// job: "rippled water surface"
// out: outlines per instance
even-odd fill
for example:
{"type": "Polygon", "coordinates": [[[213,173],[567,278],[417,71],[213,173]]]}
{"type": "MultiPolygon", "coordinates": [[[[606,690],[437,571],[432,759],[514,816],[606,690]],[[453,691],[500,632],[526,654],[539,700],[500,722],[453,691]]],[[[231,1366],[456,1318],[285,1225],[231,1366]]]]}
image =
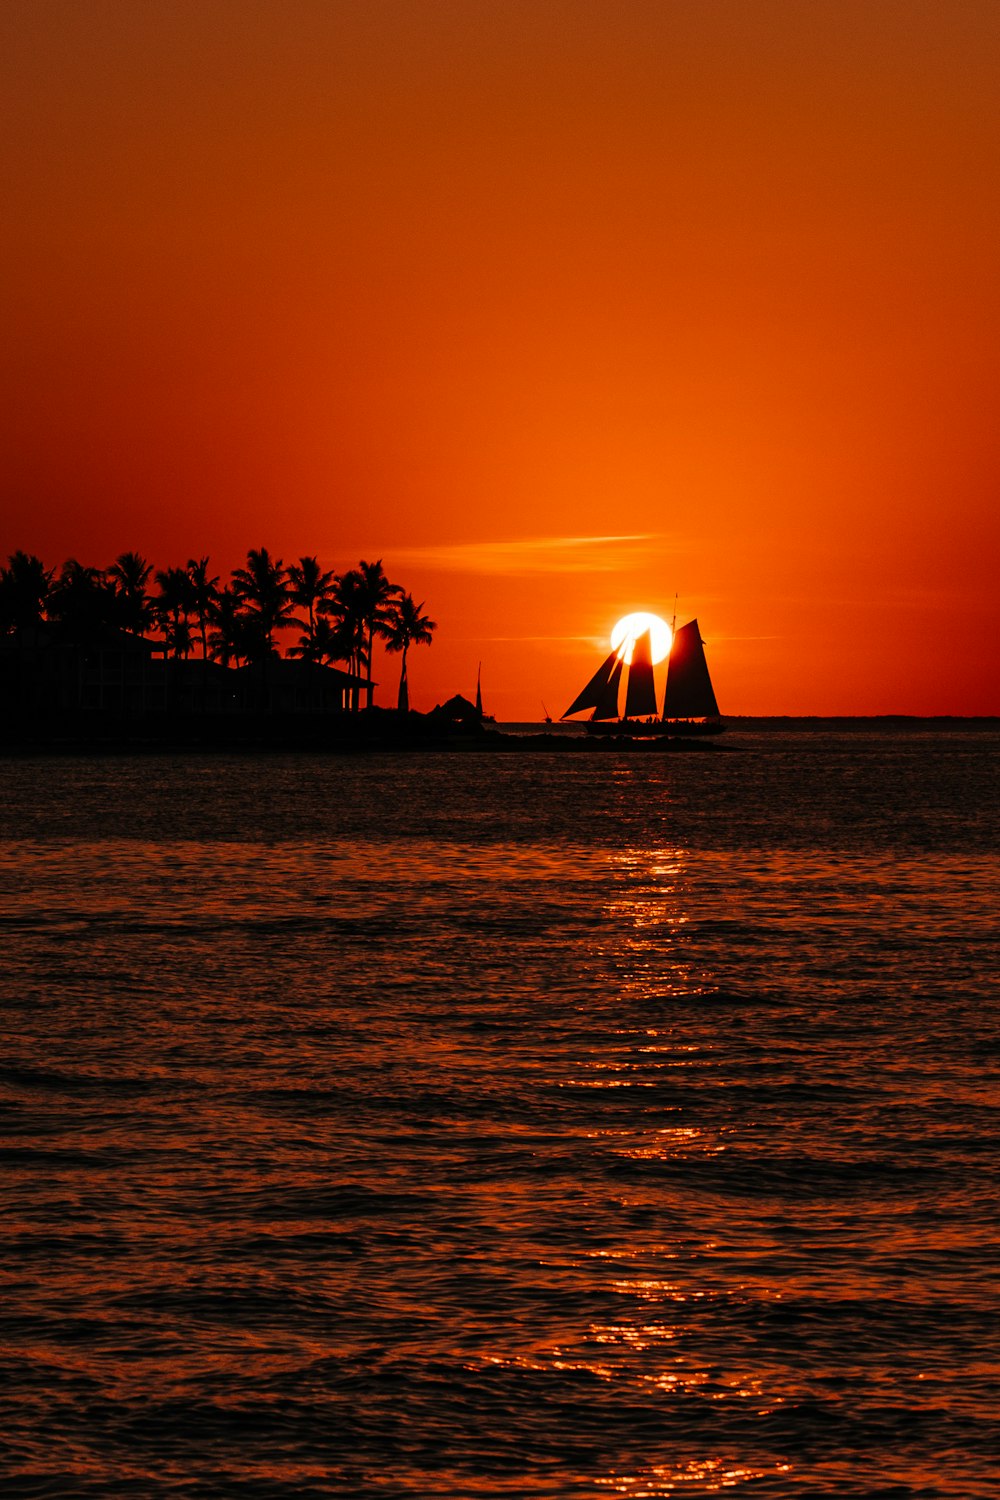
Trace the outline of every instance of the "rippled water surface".
{"type": "Polygon", "coordinates": [[[2,1290],[0,1489],[9,1496],[606,1496],[797,1495],[991,1497],[1000,1491],[997,1392],[998,1115],[996,735],[733,735],[731,749],[672,755],[581,754],[11,759],[0,762],[2,1290]]]}

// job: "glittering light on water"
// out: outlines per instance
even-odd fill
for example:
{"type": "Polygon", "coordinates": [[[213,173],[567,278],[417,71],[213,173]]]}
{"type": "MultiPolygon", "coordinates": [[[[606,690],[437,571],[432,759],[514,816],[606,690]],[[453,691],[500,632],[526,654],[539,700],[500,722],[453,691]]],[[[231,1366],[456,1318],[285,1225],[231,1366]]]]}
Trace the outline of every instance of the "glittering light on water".
{"type": "Polygon", "coordinates": [[[649,1500],[697,1489],[700,1494],[717,1493],[740,1485],[791,1472],[791,1464],[778,1464],[767,1467],[753,1467],[721,1459],[710,1458],[673,1464],[650,1465],[632,1473],[598,1478],[596,1483],[629,1500],[649,1500]]]}

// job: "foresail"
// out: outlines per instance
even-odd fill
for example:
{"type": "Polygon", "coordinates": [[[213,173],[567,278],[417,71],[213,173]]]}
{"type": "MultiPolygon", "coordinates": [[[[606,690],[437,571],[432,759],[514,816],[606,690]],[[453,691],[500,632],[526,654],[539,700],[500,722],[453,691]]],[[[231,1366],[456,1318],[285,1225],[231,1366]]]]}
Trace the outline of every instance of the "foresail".
{"type": "Polygon", "coordinates": [[[707,718],[718,717],[719,711],[711,681],[697,621],[693,620],[675,632],[669,658],[663,718],[707,718]]]}
{"type": "Polygon", "coordinates": [[[573,703],[562,715],[563,719],[586,709],[596,709],[602,700],[602,694],[606,693],[611,675],[619,659],[617,650],[611,652],[573,703]]]}
{"type": "Polygon", "coordinates": [[[623,659],[616,656],[615,662],[608,681],[603,689],[594,709],[593,720],[607,720],[617,718],[618,714],[618,700],[620,683],[623,667],[623,659]]]}
{"type": "Polygon", "coordinates": [[[637,718],[655,716],[657,709],[653,670],[650,630],[646,630],[634,640],[626,693],[625,718],[637,718]]]}

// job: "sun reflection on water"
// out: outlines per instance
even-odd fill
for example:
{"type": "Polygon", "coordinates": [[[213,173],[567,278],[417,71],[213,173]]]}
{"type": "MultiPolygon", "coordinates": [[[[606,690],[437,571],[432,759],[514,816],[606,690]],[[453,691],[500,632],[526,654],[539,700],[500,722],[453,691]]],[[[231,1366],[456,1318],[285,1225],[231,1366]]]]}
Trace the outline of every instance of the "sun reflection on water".
{"type": "Polygon", "coordinates": [[[616,960],[623,997],[644,997],[700,993],[711,984],[711,977],[697,961],[686,932],[692,921],[690,883],[691,854],[683,848],[651,848],[633,847],[610,856],[614,885],[604,910],[617,940],[616,960]]]}
{"type": "Polygon", "coordinates": [[[672,1125],[634,1129],[610,1127],[585,1132],[586,1138],[603,1141],[616,1156],[635,1161],[674,1160],[720,1156],[729,1149],[728,1144],[719,1137],[731,1133],[724,1128],[708,1129],[701,1127],[672,1125]]]}
{"type": "MultiPolygon", "coordinates": [[[[701,1334],[732,1310],[781,1298],[766,1280],[721,1284],[714,1268],[725,1249],[701,1226],[685,1220],[691,1189],[687,1164],[701,1182],[700,1165],[741,1148],[733,1125],[712,1115],[711,1102],[694,1117],[682,1100],[718,1067],[718,1048],[710,1032],[693,1040],[672,1014],[671,1003],[716,992],[720,985],[700,940],[692,857],[685,849],[635,846],[611,856],[612,885],[605,902],[607,955],[613,962],[619,1011],[608,1027],[613,1044],[603,1053],[579,1058],[572,1086],[605,1091],[636,1091],[634,1106],[620,1096],[607,1098],[607,1122],[581,1132],[605,1158],[634,1164],[640,1175],[620,1178],[622,1211],[653,1215],[652,1223],[676,1222],[679,1235],[582,1250],[583,1261],[603,1260],[608,1275],[603,1287],[618,1300],[617,1315],[593,1321],[577,1341],[549,1351],[549,1368],[583,1370],[603,1381],[627,1380],[670,1410],[682,1410],[714,1424],[726,1406],[739,1406],[747,1415],[766,1416],[785,1402],[768,1374],[718,1362],[707,1353],[701,1334]]],[[[723,1493],[787,1474],[791,1466],[779,1459],[750,1464],[710,1441],[689,1443],[668,1462],[651,1462],[594,1478],[595,1488],[630,1498],[723,1493]]]]}
{"type": "Polygon", "coordinates": [[[631,1500],[646,1500],[697,1489],[699,1493],[714,1493],[790,1472],[790,1464],[778,1464],[766,1467],[750,1466],[719,1458],[708,1458],[677,1463],[645,1466],[636,1472],[598,1478],[595,1482],[615,1495],[627,1496],[631,1500]]]}

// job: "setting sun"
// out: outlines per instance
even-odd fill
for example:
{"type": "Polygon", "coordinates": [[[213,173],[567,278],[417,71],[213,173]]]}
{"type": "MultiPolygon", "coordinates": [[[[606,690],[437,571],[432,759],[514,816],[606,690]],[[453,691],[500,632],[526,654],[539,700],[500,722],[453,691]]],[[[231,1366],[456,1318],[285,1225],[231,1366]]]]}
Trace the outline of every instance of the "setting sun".
{"type": "Polygon", "coordinates": [[[624,660],[627,665],[631,663],[634,643],[637,637],[648,630],[651,635],[652,662],[656,664],[664,660],[669,653],[672,637],[671,629],[660,617],[646,612],[635,612],[621,618],[614,627],[611,634],[611,647],[615,650],[624,645],[624,660]]]}

